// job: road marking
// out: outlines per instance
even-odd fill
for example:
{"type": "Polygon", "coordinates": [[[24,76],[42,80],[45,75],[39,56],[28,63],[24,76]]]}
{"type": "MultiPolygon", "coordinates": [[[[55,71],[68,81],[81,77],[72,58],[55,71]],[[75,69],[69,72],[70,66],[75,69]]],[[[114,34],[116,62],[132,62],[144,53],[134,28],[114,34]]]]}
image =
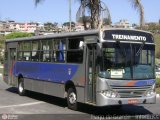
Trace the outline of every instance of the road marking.
{"type": "Polygon", "coordinates": [[[0,109],[5,108],[16,107],[20,107],[33,105],[45,103],[46,102],[39,101],[41,102],[35,102],[22,104],[14,105],[2,106],[0,106],[0,109]]]}

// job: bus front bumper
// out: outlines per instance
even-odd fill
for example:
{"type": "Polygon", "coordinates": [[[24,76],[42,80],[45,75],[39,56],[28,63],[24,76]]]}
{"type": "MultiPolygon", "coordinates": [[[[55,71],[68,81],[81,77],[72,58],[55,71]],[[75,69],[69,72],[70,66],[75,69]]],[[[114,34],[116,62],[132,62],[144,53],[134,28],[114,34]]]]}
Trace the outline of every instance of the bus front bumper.
{"type": "Polygon", "coordinates": [[[100,93],[97,93],[96,98],[96,105],[99,106],[104,106],[115,105],[119,105],[134,104],[155,104],[156,102],[156,94],[153,95],[149,97],[145,97],[131,98],[109,98],[100,93]]]}

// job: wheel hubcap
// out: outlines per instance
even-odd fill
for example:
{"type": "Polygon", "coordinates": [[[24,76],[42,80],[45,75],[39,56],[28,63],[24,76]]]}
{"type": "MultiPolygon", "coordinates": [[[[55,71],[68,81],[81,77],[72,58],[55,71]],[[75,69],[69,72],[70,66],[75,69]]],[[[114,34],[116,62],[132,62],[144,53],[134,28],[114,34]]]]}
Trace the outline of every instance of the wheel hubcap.
{"type": "Polygon", "coordinates": [[[69,101],[71,104],[75,104],[76,102],[76,95],[73,91],[72,93],[70,93],[69,97],[69,101]]]}
{"type": "Polygon", "coordinates": [[[23,91],[23,87],[22,83],[19,83],[19,90],[21,94],[23,91]]]}

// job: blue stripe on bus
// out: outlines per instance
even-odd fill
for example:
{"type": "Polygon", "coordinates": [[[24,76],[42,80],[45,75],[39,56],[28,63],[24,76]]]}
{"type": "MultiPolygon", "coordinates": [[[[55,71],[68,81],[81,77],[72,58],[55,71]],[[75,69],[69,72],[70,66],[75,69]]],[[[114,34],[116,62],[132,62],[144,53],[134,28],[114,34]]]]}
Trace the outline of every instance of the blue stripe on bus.
{"type": "Polygon", "coordinates": [[[136,82],[134,86],[142,86],[153,85],[155,82],[155,80],[153,79],[149,80],[141,80],[136,82]]]}
{"type": "Polygon", "coordinates": [[[155,79],[152,79],[148,80],[136,80],[127,82],[126,86],[143,86],[152,85],[157,81],[155,79]]]}
{"type": "Polygon", "coordinates": [[[13,73],[16,77],[17,76],[22,73],[23,77],[28,78],[42,80],[48,81],[61,83],[65,83],[67,81],[72,79],[76,72],[78,68],[78,65],[70,64],[63,64],[47,63],[42,63],[38,62],[40,63],[32,62],[22,62],[18,61],[20,62],[16,62],[13,69],[13,73]]]}

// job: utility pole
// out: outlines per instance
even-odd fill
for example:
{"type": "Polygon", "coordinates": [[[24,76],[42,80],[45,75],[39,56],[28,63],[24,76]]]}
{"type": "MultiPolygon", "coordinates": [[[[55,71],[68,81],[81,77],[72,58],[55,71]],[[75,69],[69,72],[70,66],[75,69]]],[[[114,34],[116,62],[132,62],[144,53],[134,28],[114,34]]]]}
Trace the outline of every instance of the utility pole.
{"type": "Polygon", "coordinates": [[[69,30],[71,33],[71,13],[72,15],[71,10],[71,0],[69,0],[69,24],[70,22],[69,30]]]}

